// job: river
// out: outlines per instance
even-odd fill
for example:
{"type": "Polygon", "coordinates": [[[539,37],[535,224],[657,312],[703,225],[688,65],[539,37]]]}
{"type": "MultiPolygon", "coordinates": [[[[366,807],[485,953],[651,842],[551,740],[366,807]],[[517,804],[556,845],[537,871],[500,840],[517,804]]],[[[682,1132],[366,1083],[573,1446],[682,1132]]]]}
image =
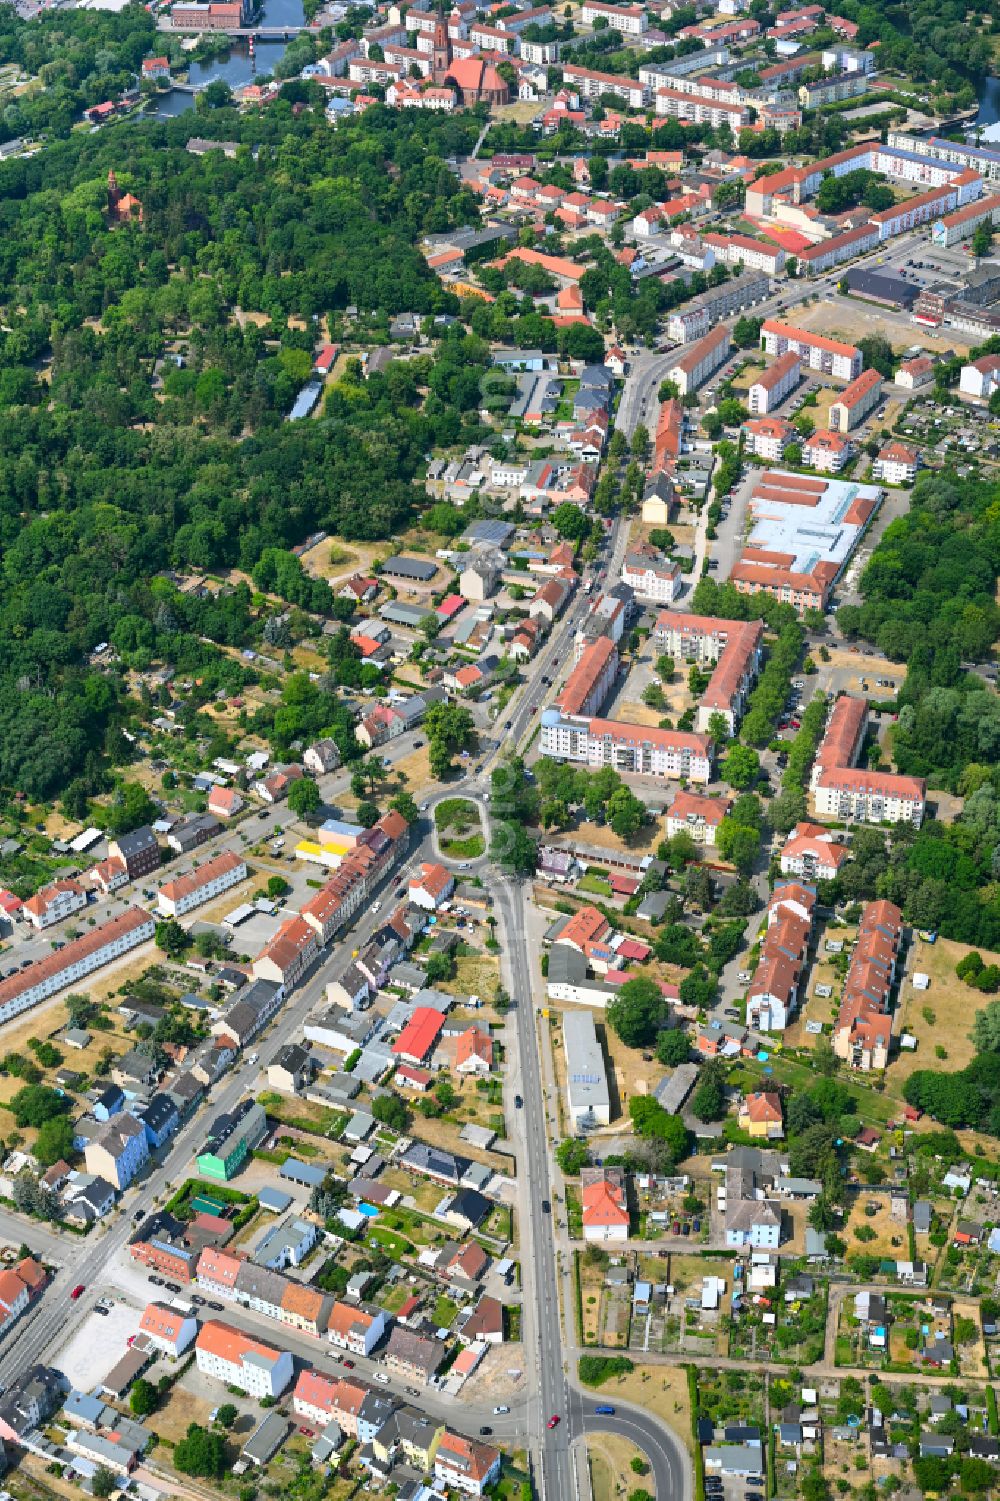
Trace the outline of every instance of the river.
{"type": "MultiPolygon", "coordinates": [[[[205,62],[191,62],[188,79],[191,84],[201,84],[220,79],[234,89],[253,81],[255,77],[270,75],[288,47],[285,41],[255,41],[255,57],[250,56],[248,38],[233,39],[229,52],[205,62]]],[[[303,0],[264,0],[261,16],[261,25],[298,27],[304,24],[303,0]]],[[[174,89],[160,96],[150,113],[161,119],[174,117],[194,107],[195,95],[174,89]]]]}

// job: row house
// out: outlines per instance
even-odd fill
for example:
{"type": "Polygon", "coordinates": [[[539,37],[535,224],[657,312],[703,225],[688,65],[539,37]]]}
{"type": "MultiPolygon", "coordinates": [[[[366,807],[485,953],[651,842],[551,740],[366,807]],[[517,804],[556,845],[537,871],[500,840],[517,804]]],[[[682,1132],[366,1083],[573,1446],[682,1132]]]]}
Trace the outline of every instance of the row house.
{"type": "Polygon", "coordinates": [[[697,391],[728,357],[731,349],[731,332],[723,325],[719,325],[683,353],[667,371],[667,378],[673,381],[682,397],[697,391]]]}
{"type": "Polygon", "coordinates": [[[829,410],[829,429],[844,435],[860,424],[879,403],[884,379],[876,369],[870,369],[865,371],[845,388],[836,402],[832,403],[829,410]]]}
{"type": "Polygon", "coordinates": [[[623,99],[628,106],[635,109],[641,109],[649,102],[650,92],[648,87],[631,78],[587,69],[577,65],[567,64],[563,68],[563,81],[577,91],[582,98],[596,99],[606,94],[614,95],[623,99]]]}
{"type": "Polygon", "coordinates": [[[781,882],[776,885],[767,909],[767,928],[758,965],[747,993],[747,1025],[765,1031],[784,1031],[797,1007],[806,968],[816,897],[815,888],[805,883],[781,882]]]}
{"type": "Polygon", "coordinates": [[[728,796],[710,797],[681,790],[677,792],[666,812],[667,836],[672,837],[681,832],[687,833],[699,846],[714,848],[718,826],[731,810],[734,802],[728,796]]]}
{"type": "Polygon", "coordinates": [[[679,563],[667,557],[656,548],[646,543],[640,543],[627,552],[622,567],[622,581],[635,591],[636,597],[642,601],[658,604],[669,604],[676,598],[682,587],[682,574],[679,563]]]}
{"type": "Polygon", "coordinates": [[[772,277],[779,276],[784,267],[786,256],[783,248],[743,235],[725,235],[707,232],[703,237],[705,243],[713,249],[717,260],[732,267],[742,266],[746,269],[763,272],[772,277]]]}
{"type": "Polygon", "coordinates": [[[834,1054],[852,1068],[867,1072],[884,1070],[889,1060],[892,1026],[889,1010],[890,994],[895,983],[903,933],[902,913],[893,903],[882,900],[867,904],[863,912],[857,941],[845,982],[844,990],[833,1034],[834,1054]]]}
{"type": "Polygon", "coordinates": [[[848,855],[847,846],[839,840],[837,834],[824,826],[806,821],[797,824],[787,837],[780,856],[781,875],[802,878],[810,883],[835,880],[848,855]]]}

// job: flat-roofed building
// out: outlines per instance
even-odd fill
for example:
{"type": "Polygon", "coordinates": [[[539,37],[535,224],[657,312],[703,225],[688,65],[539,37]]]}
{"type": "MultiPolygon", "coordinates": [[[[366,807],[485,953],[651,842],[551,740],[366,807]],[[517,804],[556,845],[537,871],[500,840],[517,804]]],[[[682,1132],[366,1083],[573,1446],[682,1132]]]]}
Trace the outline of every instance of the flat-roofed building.
{"type": "Polygon", "coordinates": [[[589,1011],[567,1011],[563,1018],[563,1031],[568,1113],[574,1129],[583,1129],[610,1124],[610,1096],[603,1052],[597,1036],[593,1014],[589,1011]]]}

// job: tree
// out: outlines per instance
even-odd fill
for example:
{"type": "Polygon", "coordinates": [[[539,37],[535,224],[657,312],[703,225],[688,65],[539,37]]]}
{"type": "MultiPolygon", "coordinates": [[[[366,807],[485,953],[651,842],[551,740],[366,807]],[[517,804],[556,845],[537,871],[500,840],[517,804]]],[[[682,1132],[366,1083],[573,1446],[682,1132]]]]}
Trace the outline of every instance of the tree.
{"type": "Polygon", "coordinates": [[[408,792],[403,791],[395,795],[389,802],[390,809],[399,813],[409,825],[415,823],[419,816],[418,806],[413,796],[408,792]]]}
{"type": "Polygon", "coordinates": [[[314,813],[321,807],[322,801],[317,784],[311,778],[303,777],[293,782],[289,790],[287,800],[290,809],[297,817],[305,817],[314,813]]]}
{"type": "Polygon", "coordinates": [[[152,1414],[158,1406],[159,1396],[156,1386],[145,1378],[139,1377],[131,1389],[129,1400],[131,1411],[140,1418],[152,1414]]]}
{"type": "Polygon", "coordinates": [[[291,892],[291,885],[281,875],[273,875],[268,878],[266,887],[268,898],[272,900],[280,900],[291,892]]]}
{"type": "Polygon", "coordinates": [[[691,1108],[695,1116],[704,1123],[723,1119],[726,1113],[726,1098],[723,1073],[721,1069],[708,1064],[701,1071],[698,1086],[693,1095],[691,1108]]]}
{"type": "Polygon", "coordinates": [[[750,748],[734,742],[722,763],[721,771],[726,781],[732,786],[738,789],[748,788],[756,781],[760,768],[759,758],[756,752],[750,748]]]}
{"type": "MultiPolygon", "coordinates": [[[[1000,1053],[1000,1001],[991,1001],[985,1008],[976,1011],[970,1036],[978,1053],[1000,1053]]],[[[980,958],[980,974],[984,967],[980,958]]],[[[971,953],[967,958],[973,958],[971,953]]]]}
{"type": "Polygon", "coordinates": [[[227,1430],[231,1429],[237,1421],[238,1415],[238,1410],[234,1404],[230,1403],[222,1404],[217,1410],[215,1421],[222,1427],[227,1430]]]}
{"type": "Polygon", "coordinates": [[[11,1099],[8,1107],[13,1114],[18,1128],[30,1127],[40,1128],[48,1121],[65,1114],[70,1110],[72,1102],[68,1097],[44,1085],[32,1084],[20,1089],[11,1099]]]}
{"type": "Polygon", "coordinates": [[[551,522],[561,537],[575,541],[582,541],[590,532],[590,521],[586,514],[580,507],[569,502],[563,502],[552,512],[551,522]]]}
{"type": "Polygon", "coordinates": [[[630,1116],[635,1134],[642,1139],[659,1143],[674,1166],[687,1156],[690,1146],[690,1135],[681,1118],[670,1114],[651,1096],[633,1096],[629,1103],[630,1116]]]}
{"type": "Polygon", "coordinates": [[[365,828],[371,828],[378,821],[379,813],[377,805],[373,802],[365,800],[358,804],[356,811],[356,816],[359,824],[365,828]]]}
{"type": "Polygon", "coordinates": [[[92,1493],[99,1498],[109,1498],[119,1487],[119,1479],[114,1472],[105,1466],[101,1465],[97,1469],[92,1477],[91,1486],[92,1493]]]}
{"type": "Polygon", "coordinates": [[[972,236],[971,247],[973,255],[979,259],[989,255],[992,247],[993,237],[993,230],[991,222],[987,220],[977,226],[972,236]]]}
{"type": "Polygon", "coordinates": [[[762,320],[758,318],[744,315],[738,318],[733,328],[733,339],[738,348],[745,349],[755,348],[759,345],[762,320]]]}
{"type": "Polygon", "coordinates": [[[574,1177],[578,1176],[583,1167],[587,1166],[590,1160],[590,1154],[585,1143],[579,1142],[572,1138],[566,1138],[558,1146],[555,1153],[556,1160],[561,1170],[565,1175],[574,1177]]]}
{"type": "Polygon", "coordinates": [[[681,1028],[662,1030],[657,1037],[656,1052],[658,1061],[666,1066],[675,1067],[687,1062],[690,1057],[690,1044],[687,1034],[681,1028]]]}
{"type": "Polygon", "coordinates": [[[626,787],[622,786],[617,788],[608,801],[607,808],[608,823],[619,838],[625,840],[632,838],[649,818],[649,814],[645,804],[626,787]]]}
{"type": "Polygon", "coordinates": [[[409,1113],[404,1103],[398,1096],[391,1094],[385,1094],[373,1100],[371,1107],[371,1114],[377,1121],[398,1132],[404,1132],[409,1124],[409,1113]]]}
{"type": "Polygon", "coordinates": [[[644,1047],[655,1039],[658,1024],[664,1013],[664,1000],[656,982],[645,976],[638,976],[623,983],[614,999],[609,1002],[606,1014],[608,1023],[622,1042],[631,1047],[644,1047]]]}
{"type": "Polygon", "coordinates": [[[226,1442],[223,1436],[192,1423],[188,1427],[186,1436],[176,1444],[173,1456],[174,1467],[183,1474],[217,1480],[221,1480],[227,1468],[226,1442]]]}
{"type": "Polygon", "coordinates": [[[69,1160],[74,1150],[74,1129],[72,1124],[65,1116],[56,1116],[43,1122],[38,1131],[34,1150],[34,1154],[41,1167],[48,1167],[61,1160],[69,1160]]]}
{"type": "Polygon", "coordinates": [[[891,378],[895,362],[891,344],[884,334],[878,333],[862,337],[858,342],[857,346],[863,357],[865,369],[874,368],[886,379],[891,378]]]}
{"type": "Polygon", "coordinates": [[[155,944],[170,958],[180,958],[186,953],[192,942],[190,935],[174,918],[156,922],[155,931],[155,944]]]}
{"type": "Polygon", "coordinates": [[[721,857],[734,865],[742,876],[747,877],[752,871],[760,850],[761,836],[757,828],[743,825],[737,822],[735,818],[727,816],[720,821],[716,835],[716,846],[721,857]]]}
{"type": "Polygon", "coordinates": [[[493,834],[490,850],[490,858],[494,864],[519,876],[528,876],[534,873],[537,865],[537,842],[522,824],[505,821],[493,824],[493,834]]]}
{"type": "Polygon", "coordinates": [[[446,1111],[453,1109],[459,1101],[459,1094],[448,1079],[442,1079],[435,1085],[434,1094],[438,1104],[446,1111]]]}

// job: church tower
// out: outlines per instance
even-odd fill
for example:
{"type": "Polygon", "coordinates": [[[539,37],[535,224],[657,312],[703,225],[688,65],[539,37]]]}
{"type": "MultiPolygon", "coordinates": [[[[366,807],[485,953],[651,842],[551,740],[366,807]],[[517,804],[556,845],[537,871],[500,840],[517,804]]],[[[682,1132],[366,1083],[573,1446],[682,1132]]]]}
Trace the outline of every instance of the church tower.
{"type": "Polygon", "coordinates": [[[451,64],[452,59],[451,42],[448,30],[448,25],[444,10],[443,0],[438,0],[438,14],[434,32],[433,49],[432,74],[434,82],[439,85],[443,83],[451,64]]]}
{"type": "Polygon", "coordinates": [[[116,222],[119,215],[119,206],[122,196],[118,186],[116,176],[113,169],[110,169],[108,174],[107,189],[108,215],[112,222],[116,222]]]}

